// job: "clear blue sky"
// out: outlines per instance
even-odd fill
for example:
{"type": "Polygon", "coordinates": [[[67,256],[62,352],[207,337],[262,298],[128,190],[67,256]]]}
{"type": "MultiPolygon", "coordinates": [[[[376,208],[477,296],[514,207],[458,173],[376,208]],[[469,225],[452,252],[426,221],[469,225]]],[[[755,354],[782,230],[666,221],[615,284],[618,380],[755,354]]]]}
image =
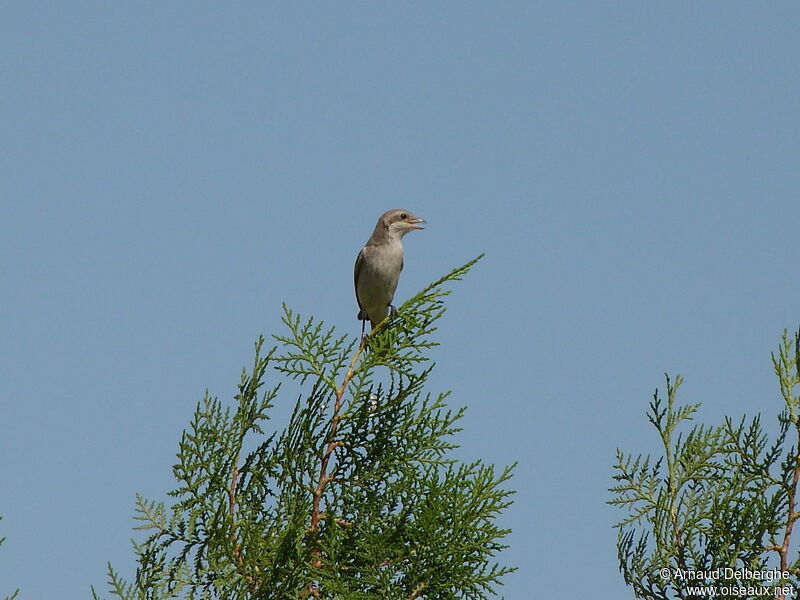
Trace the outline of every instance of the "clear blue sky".
{"type": "Polygon", "coordinates": [[[504,560],[520,567],[502,590],[508,600],[548,597],[631,598],[617,571],[612,524],[620,515],[606,504],[615,447],[649,451],[656,446],[643,412],[664,371],[684,374],[683,401],[703,401],[701,419],[717,424],[725,414],[776,414],[782,407],[769,359],[783,329],[800,323],[797,248],[800,219],[800,71],[796,2],[325,3],[15,3],[0,8],[0,250],[1,254],[0,421],[0,537],[0,594],[20,587],[24,598],[87,598],[90,583],[104,589],[106,561],[131,575],[134,494],[160,499],[172,485],[171,470],[180,434],[205,389],[229,399],[258,334],[280,332],[280,303],[357,334],[351,272],[355,255],[383,210],[403,206],[428,219],[429,228],[406,238],[406,268],[397,294],[400,302],[430,281],[483,251],[488,255],[454,293],[442,327],[432,390],[453,389],[452,404],[468,406],[459,456],[504,464],[518,460],[516,502],[502,520],[514,530],[504,560]]]}

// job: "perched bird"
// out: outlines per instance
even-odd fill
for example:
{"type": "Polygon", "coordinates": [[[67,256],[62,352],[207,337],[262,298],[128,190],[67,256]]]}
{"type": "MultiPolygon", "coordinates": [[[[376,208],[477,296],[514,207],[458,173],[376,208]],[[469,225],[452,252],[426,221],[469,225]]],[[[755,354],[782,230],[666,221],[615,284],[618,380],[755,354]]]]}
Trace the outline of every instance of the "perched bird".
{"type": "Polygon", "coordinates": [[[355,264],[354,273],[355,293],[359,308],[358,319],[363,321],[370,320],[373,329],[388,316],[396,313],[395,307],[391,304],[399,279],[400,273],[403,268],[403,250],[402,237],[414,229],[424,229],[418,224],[427,222],[409,211],[401,209],[394,209],[386,212],[380,217],[370,238],[358,254],[355,264]]]}

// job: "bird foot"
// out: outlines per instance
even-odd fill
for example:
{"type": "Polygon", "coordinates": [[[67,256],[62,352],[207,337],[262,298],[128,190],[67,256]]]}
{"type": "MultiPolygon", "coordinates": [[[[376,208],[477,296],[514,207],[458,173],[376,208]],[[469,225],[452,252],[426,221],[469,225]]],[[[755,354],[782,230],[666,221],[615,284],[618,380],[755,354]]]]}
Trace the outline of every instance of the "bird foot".
{"type": "Polygon", "coordinates": [[[398,312],[395,306],[390,304],[389,307],[389,318],[393,318],[397,316],[398,312]]]}

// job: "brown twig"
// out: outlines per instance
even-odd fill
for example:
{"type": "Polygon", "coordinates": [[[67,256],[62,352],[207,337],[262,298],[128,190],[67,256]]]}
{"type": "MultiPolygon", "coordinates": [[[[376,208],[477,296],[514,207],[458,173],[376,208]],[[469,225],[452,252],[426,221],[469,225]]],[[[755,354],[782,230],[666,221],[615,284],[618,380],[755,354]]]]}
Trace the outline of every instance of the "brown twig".
{"type": "Polygon", "coordinates": [[[800,480],[800,453],[795,458],[795,466],[793,472],[792,484],[788,493],[788,516],[782,545],[778,552],[781,558],[781,570],[784,571],[788,569],[788,550],[794,524],[799,515],[795,511],[796,495],[798,483],[800,480]]]}
{"type": "Polygon", "coordinates": [[[426,586],[425,582],[421,583],[413,590],[411,594],[408,598],[408,600],[414,600],[419,597],[419,596],[422,592],[426,586]]]}
{"type": "MultiPolygon", "coordinates": [[[[800,513],[795,512],[796,496],[798,484],[800,480],[800,442],[795,459],[795,465],[793,470],[792,483],[788,491],[788,507],[787,522],[781,547],[773,546],[772,549],[776,550],[780,557],[780,571],[788,571],[788,552],[794,524],[796,520],[800,517],[800,513]]],[[[775,600],[784,600],[785,594],[779,594],[775,600]]],[[[797,434],[800,440],[800,429],[797,434]]]]}
{"type": "Polygon", "coordinates": [[[397,558],[385,560],[377,564],[378,567],[384,567],[392,565],[400,562],[409,560],[409,556],[402,556],[397,558]]]}
{"type": "MultiPolygon", "coordinates": [[[[326,449],[321,461],[317,485],[311,490],[312,496],[312,506],[310,531],[315,532],[319,530],[319,525],[323,515],[321,511],[321,500],[326,485],[331,479],[327,473],[328,466],[335,450],[340,444],[335,438],[340,420],[340,412],[344,395],[348,385],[355,374],[354,368],[366,345],[368,336],[362,338],[357,351],[353,357],[343,380],[336,393],[333,412],[327,438],[326,449]]],[[[320,553],[317,548],[313,552],[316,557],[311,564],[316,568],[320,568],[323,564],[319,557],[320,553]]],[[[313,594],[313,587],[310,582],[308,588],[309,593],[313,594]]]]}
{"type": "MultiPolygon", "coordinates": [[[[311,489],[312,501],[311,521],[309,531],[317,532],[324,514],[321,510],[321,500],[326,484],[333,480],[327,474],[328,465],[335,450],[341,443],[335,439],[340,420],[340,412],[345,391],[355,374],[354,369],[370,338],[383,329],[391,319],[387,318],[383,321],[368,334],[361,336],[361,341],[357,350],[350,362],[344,378],[336,393],[332,418],[327,437],[327,445],[321,461],[317,485],[311,489]]],[[[318,597],[320,594],[313,581],[309,581],[303,595],[318,597]]],[[[320,549],[313,549],[312,554],[316,557],[311,563],[314,568],[321,568],[324,563],[318,558],[321,554],[320,549]]],[[[420,587],[409,600],[414,600],[421,591],[420,587]]]]}
{"type": "MultiPolygon", "coordinates": [[[[784,398],[786,399],[792,420],[798,433],[798,439],[797,450],[794,458],[795,462],[792,477],[792,483],[788,490],[788,500],[787,521],[781,546],[772,546],[767,550],[774,550],[780,555],[780,571],[789,571],[788,558],[788,552],[794,523],[800,516],[795,510],[797,488],[800,481],[800,428],[793,409],[795,399],[791,396],[791,387],[797,382],[796,380],[788,387],[789,391],[784,391],[784,398]]],[[[795,355],[794,360],[798,377],[800,377],[800,330],[795,336],[795,355]]],[[[776,595],[776,600],[784,600],[785,594],[776,595]]],[[[788,375],[788,361],[783,361],[788,375]]],[[[784,379],[781,375],[781,386],[784,387],[784,379]]],[[[791,570],[796,573],[796,568],[791,570]]],[[[783,357],[783,350],[780,355],[783,357]]]]}

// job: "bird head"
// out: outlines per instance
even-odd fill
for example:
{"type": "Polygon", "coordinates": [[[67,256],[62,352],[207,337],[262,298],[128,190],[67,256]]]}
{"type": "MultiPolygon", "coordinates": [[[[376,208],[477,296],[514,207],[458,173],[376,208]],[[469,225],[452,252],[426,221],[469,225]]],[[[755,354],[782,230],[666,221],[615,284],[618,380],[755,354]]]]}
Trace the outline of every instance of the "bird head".
{"type": "Polygon", "coordinates": [[[392,209],[383,214],[379,220],[379,225],[383,226],[391,236],[397,236],[401,237],[413,230],[420,229],[425,229],[419,224],[427,222],[425,220],[416,216],[408,210],[402,209],[392,209]]]}

